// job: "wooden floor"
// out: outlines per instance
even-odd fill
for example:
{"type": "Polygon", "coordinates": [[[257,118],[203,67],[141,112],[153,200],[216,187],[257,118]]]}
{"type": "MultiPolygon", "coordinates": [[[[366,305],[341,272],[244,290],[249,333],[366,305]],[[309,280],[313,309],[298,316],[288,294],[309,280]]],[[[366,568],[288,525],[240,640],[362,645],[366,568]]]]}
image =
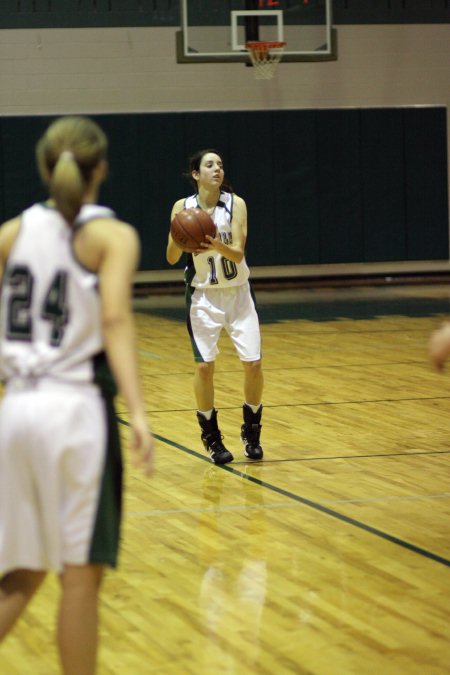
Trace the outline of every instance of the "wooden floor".
{"type": "MultiPolygon", "coordinates": [[[[213,466],[203,452],[195,417],[190,346],[184,329],[182,297],[151,297],[137,300],[140,358],[147,405],[158,439],[157,474],[149,481],[127,465],[127,494],[120,570],[108,573],[102,596],[102,640],[99,675],[288,675],[442,675],[450,673],[450,373],[439,377],[429,366],[426,347],[430,332],[450,311],[449,288],[433,285],[262,292],[258,296],[262,323],[265,375],[263,433],[264,461],[252,464],[244,460],[239,439],[242,398],[242,370],[226,336],[221,342],[216,379],[218,416],[227,445],[236,459],[225,468],[213,466]]],[[[58,671],[53,632],[58,589],[51,577],[0,652],[1,675],[55,675],[58,671]]],[[[126,431],[127,412],[119,401],[119,417],[126,431]]]]}

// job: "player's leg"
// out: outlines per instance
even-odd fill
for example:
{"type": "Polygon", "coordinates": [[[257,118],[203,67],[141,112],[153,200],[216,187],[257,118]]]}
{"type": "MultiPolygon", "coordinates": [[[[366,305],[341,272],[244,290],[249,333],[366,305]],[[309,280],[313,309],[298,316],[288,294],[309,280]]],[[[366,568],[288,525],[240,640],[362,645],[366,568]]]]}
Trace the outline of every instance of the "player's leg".
{"type": "Polygon", "coordinates": [[[21,569],[17,569],[4,575],[0,580],[0,642],[14,625],[45,578],[47,572],[21,569]]]}
{"type": "Polygon", "coordinates": [[[250,362],[243,362],[244,372],[244,391],[245,401],[243,407],[243,417],[244,423],[241,428],[241,438],[244,444],[244,455],[250,459],[259,460],[263,458],[263,452],[260,442],[262,409],[263,407],[261,403],[264,383],[261,359],[250,362]]]}
{"type": "Polygon", "coordinates": [[[197,412],[197,417],[201,430],[201,438],[204,445],[205,449],[210,455],[212,462],[216,464],[225,464],[233,460],[233,456],[223,444],[223,438],[218,425],[217,416],[217,412],[214,407],[214,362],[204,363],[196,363],[194,382],[194,387],[198,409],[197,412]]]}
{"type": "Polygon", "coordinates": [[[250,285],[246,284],[237,288],[233,302],[228,309],[228,331],[243,365],[244,371],[244,387],[243,424],[241,428],[241,439],[244,444],[244,455],[250,459],[257,460],[262,459],[263,453],[260,443],[262,408],[261,404],[264,382],[261,360],[261,335],[259,321],[254,297],[250,285]]]}
{"type": "Polygon", "coordinates": [[[253,361],[241,361],[244,369],[244,391],[245,401],[253,407],[259,407],[261,404],[264,382],[261,359],[253,361]]]}
{"type": "Polygon", "coordinates": [[[104,569],[102,565],[66,565],[60,577],[62,592],[59,609],[58,622],[58,645],[62,667],[64,675],[94,675],[96,668],[96,663],[98,640],[98,597],[104,569]]]}
{"type": "Polygon", "coordinates": [[[214,407],[214,383],[215,361],[210,362],[197,362],[195,366],[194,379],[194,390],[198,411],[208,411],[214,407]]]}
{"type": "MultiPolygon", "coordinates": [[[[61,595],[57,623],[57,642],[64,675],[91,675],[95,672],[98,638],[98,597],[105,565],[115,566],[119,542],[121,497],[122,491],[120,442],[112,400],[101,396],[97,389],[66,392],[67,406],[65,432],[72,446],[64,453],[59,476],[62,496],[59,509],[59,524],[61,540],[58,560],[60,572],[61,595]]],[[[59,446],[63,447],[61,440],[57,438],[59,446]]]]}
{"type": "Polygon", "coordinates": [[[218,353],[217,345],[222,328],[224,324],[225,314],[220,305],[221,294],[204,291],[190,289],[186,294],[187,308],[187,325],[191,340],[194,356],[196,363],[194,378],[194,389],[197,405],[197,417],[201,430],[201,439],[214,464],[224,464],[233,460],[233,456],[223,444],[222,435],[218,426],[217,413],[214,407],[214,381],[215,359],[218,353]]]}

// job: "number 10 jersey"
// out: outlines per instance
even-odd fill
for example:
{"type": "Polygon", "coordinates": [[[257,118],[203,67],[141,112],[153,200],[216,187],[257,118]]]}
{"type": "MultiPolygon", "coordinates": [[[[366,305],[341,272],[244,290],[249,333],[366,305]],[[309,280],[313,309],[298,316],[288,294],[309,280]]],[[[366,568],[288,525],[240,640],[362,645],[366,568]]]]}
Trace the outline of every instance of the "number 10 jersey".
{"type": "MultiPolygon", "coordinates": [[[[198,288],[225,288],[243,285],[249,279],[249,269],[244,257],[240,264],[229,260],[216,251],[208,250],[204,253],[188,255],[188,264],[185,271],[185,280],[188,285],[198,288]]],[[[212,216],[222,242],[226,244],[232,244],[232,230],[231,225],[233,205],[233,194],[222,191],[212,216]]],[[[200,208],[198,202],[198,195],[194,194],[185,200],[184,208],[200,208]]]]}

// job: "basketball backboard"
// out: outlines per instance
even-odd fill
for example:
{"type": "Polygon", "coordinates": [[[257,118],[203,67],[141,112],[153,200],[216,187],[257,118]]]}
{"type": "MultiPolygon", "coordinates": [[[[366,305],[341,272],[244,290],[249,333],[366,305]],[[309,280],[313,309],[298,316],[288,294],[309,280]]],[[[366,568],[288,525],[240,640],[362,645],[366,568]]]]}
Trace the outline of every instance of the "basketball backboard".
{"type": "Polygon", "coordinates": [[[249,58],[245,46],[247,41],[283,41],[287,42],[282,61],[315,61],[336,59],[336,31],[332,25],[332,0],[180,0],[181,29],[177,34],[177,61],[181,63],[208,62],[248,62],[249,58]]]}

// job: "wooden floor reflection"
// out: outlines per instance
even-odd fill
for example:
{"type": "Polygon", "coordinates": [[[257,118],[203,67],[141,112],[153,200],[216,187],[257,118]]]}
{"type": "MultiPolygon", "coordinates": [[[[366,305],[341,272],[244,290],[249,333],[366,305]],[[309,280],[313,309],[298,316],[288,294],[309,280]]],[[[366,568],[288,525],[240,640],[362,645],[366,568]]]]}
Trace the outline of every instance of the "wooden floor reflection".
{"type": "MultiPolygon", "coordinates": [[[[184,327],[182,297],[148,297],[136,301],[141,367],[147,405],[158,439],[157,474],[149,481],[128,465],[121,569],[107,574],[102,600],[102,641],[99,675],[274,675],[293,674],[336,675],[445,675],[450,669],[450,378],[432,371],[425,350],[430,333],[450,311],[448,287],[434,285],[343,289],[298,290],[258,293],[262,325],[265,379],[263,434],[264,460],[255,464],[245,461],[239,439],[242,399],[242,368],[225,335],[217,362],[216,392],[221,428],[236,461],[224,468],[212,466],[203,451],[195,418],[190,347],[184,327]]],[[[53,636],[57,583],[50,578],[0,652],[0,674],[54,675],[58,672],[53,636]]],[[[119,415],[125,435],[128,413],[119,400],[119,415]]]]}

